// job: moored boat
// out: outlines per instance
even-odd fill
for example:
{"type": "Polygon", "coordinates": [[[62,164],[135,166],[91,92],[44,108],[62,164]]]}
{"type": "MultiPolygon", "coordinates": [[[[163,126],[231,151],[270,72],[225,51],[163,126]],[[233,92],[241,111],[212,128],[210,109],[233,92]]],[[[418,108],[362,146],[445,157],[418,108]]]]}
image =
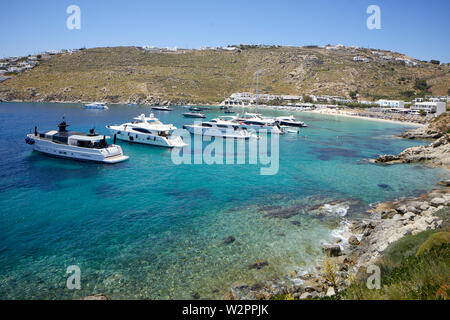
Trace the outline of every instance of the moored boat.
{"type": "Polygon", "coordinates": [[[58,126],[58,130],[51,130],[40,134],[35,126],[34,133],[27,135],[25,142],[31,146],[34,150],[47,155],[75,160],[96,162],[112,164],[127,160],[129,157],[124,155],[120,146],[113,144],[108,144],[106,140],[109,137],[95,133],[94,129],[91,129],[89,133],[73,132],[66,131],[68,126],[64,119],[58,126]]]}
{"type": "Polygon", "coordinates": [[[151,108],[153,109],[151,110],[162,111],[173,111],[173,109],[165,106],[155,106],[151,108]]]}
{"type": "Polygon", "coordinates": [[[107,110],[109,109],[107,105],[105,103],[99,102],[95,102],[93,103],[87,104],[83,107],[86,109],[103,110],[107,110]]]}
{"type": "Polygon", "coordinates": [[[183,116],[187,118],[205,118],[207,117],[203,114],[198,112],[190,112],[186,113],[183,113],[183,116]]]}
{"type": "Polygon", "coordinates": [[[171,124],[163,124],[152,114],[147,118],[143,113],[139,116],[134,118],[134,121],[118,125],[109,125],[105,127],[118,137],[118,139],[134,143],[139,143],[171,148],[176,147],[183,147],[187,145],[180,136],[173,134],[173,131],[177,129],[176,127],[171,124]]]}
{"type": "Polygon", "coordinates": [[[277,121],[279,121],[280,125],[284,126],[295,127],[307,127],[307,126],[304,122],[296,120],[293,115],[289,116],[281,116],[276,118],[277,121]]]}
{"type": "Polygon", "coordinates": [[[192,134],[207,136],[227,138],[236,139],[243,139],[258,138],[256,135],[249,132],[245,129],[239,128],[239,125],[232,124],[226,121],[217,121],[209,121],[195,123],[190,125],[184,125],[183,128],[187,130],[192,134]]]}

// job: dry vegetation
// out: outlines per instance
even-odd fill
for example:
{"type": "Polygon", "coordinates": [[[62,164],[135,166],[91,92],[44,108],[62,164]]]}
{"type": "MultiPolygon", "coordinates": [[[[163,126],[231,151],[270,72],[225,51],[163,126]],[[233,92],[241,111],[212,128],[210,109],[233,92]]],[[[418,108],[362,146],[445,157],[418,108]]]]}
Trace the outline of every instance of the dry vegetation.
{"type": "MultiPolygon", "coordinates": [[[[411,67],[399,62],[382,62],[375,59],[370,50],[364,48],[352,53],[350,49],[342,50],[327,50],[320,48],[293,47],[249,48],[233,52],[201,51],[188,50],[176,53],[153,53],[145,52],[135,47],[115,47],[87,49],[71,55],[58,55],[49,60],[42,61],[38,67],[0,84],[0,98],[4,100],[48,101],[95,101],[99,100],[118,103],[152,103],[166,101],[177,103],[217,103],[233,92],[254,91],[255,75],[258,63],[261,69],[260,87],[263,92],[277,94],[324,94],[348,96],[351,91],[356,91],[363,97],[374,99],[383,97],[396,98],[405,98],[406,91],[419,93],[414,89],[415,79],[426,79],[432,93],[436,95],[446,95],[450,85],[450,68],[422,62],[420,67],[411,67]],[[356,54],[373,60],[369,63],[357,62],[351,60],[356,54]]],[[[404,55],[388,52],[390,56],[399,57],[404,55]]]]}

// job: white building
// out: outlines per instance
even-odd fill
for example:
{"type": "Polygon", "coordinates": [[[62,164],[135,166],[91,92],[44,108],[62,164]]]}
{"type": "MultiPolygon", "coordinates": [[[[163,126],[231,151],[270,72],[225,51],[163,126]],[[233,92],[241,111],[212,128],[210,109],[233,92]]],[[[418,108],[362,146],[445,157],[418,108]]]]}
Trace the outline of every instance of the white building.
{"type": "Polygon", "coordinates": [[[444,102],[416,102],[411,108],[412,111],[423,111],[427,113],[427,114],[431,113],[435,115],[436,116],[438,116],[443,113],[446,112],[446,103],[444,102]]]}
{"type": "Polygon", "coordinates": [[[368,58],[364,58],[360,56],[355,56],[354,58],[353,56],[353,61],[360,62],[369,62],[369,59],[368,58]]]}
{"type": "Polygon", "coordinates": [[[405,103],[404,101],[394,100],[378,100],[377,103],[380,107],[395,108],[404,108],[405,103]]]}

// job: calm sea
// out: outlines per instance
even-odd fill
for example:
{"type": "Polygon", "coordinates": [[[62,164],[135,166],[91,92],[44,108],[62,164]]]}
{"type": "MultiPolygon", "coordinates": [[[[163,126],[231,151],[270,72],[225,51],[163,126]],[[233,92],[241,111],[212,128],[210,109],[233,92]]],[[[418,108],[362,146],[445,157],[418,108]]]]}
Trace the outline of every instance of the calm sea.
{"type": "MultiPolygon", "coordinates": [[[[320,243],[330,240],[339,223],[310,214],[312,207],[338,200],[348,200],[351,204],[346,218],[356,216],[374,202],[416,194],[433,186],[447,174],[441,170],[417,165],[379,166],[362,161],[380,154],[397,153],[408,147],[427,143],[395,138],[406,127],[396,124],[303,113],[293,114],[310,126],[299,133],[281,136],[279,146],[280,161],[278,174],[270,176],[260,176],[260,165],[174,165],[169,149],[118,142],[131,160],[115,165],[105,165],[50,158],[31,151],[24,141],[26,135],[37,125],[40,131],[54,129],[64,114],[72,129],[86,131],[92,127],[101,133],[108,134],[105,125],[123,123],[142,113],[150,113],[149,107],[131,107],[113,104],[108,111],[84,110],[80,105],[33,103],[0,103],[0,299],[70,299],[96,293],[104,293],[112,298],[189,299],[195,292],[202,298],[220,298],[227,289],[239,283],[250,284],[286,274],[290,270],[306,270],[312,267],[320,254],[320,243]],[[67,290],[66,285],[66,268],[75,264],[81,268],[81,290],[67,290]],[[266,260],[269,264],[258,271],[247,267],[256,260],[266,260]],[[229,244],[222,243],[223,238],[233,236],[236,240],[229,244]]],[[[187,109],[175,107],[174,112],[154,112],[161,121],[179,126],[193,122],[181,116],[187,109]]],[[[204,111],[209,119],[221,114],[219,109],[204,111]]],[[[265,111],[265,115],[284,115],[293,112],[265,111]]]]}

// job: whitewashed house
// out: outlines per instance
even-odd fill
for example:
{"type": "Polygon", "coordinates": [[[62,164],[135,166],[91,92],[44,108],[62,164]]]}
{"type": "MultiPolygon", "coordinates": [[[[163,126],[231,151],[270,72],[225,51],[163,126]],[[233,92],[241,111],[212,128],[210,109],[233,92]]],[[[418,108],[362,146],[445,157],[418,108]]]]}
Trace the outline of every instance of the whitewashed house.
{"type": "Polygon", "coordinates": [[[396,100],[385,100],[381,99],[376,102],[380,107],[387,108],[404,108],[405,103],[404,101],[396,100]]]}
{"type": "Polygon", "coordinates": [[[428,101],[426,102],[416,102],[411,108],[412,111],[423,111],[427,113],[428,114],[433,114],[436,116],[438,116],[443,113],[446,112],[446,103],[444,102],[434,102],[428,101]]]}

